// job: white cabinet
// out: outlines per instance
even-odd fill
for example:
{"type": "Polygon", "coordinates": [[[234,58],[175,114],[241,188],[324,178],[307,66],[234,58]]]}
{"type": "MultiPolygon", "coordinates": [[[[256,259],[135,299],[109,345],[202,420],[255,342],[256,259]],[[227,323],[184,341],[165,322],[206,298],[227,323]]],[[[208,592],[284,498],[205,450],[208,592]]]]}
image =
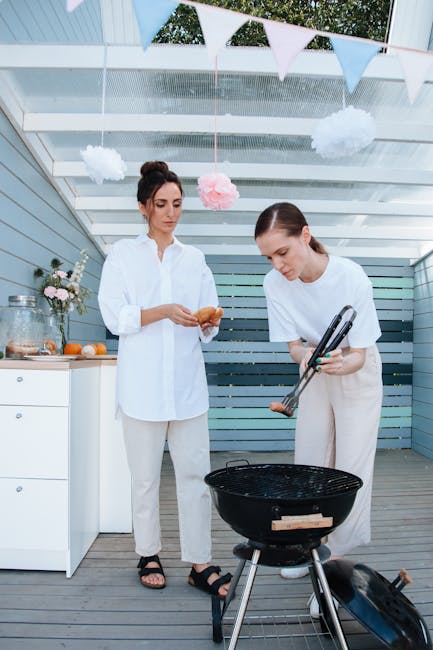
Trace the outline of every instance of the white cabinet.
{"type": "Polygon", "coordinates": [[[0,367],[0,568],[63,570],[70,577],[99,532],[99,364],[76,363],[50,363],[51,369],[26,368],[26,362],[20,362],[14,367],[0,367]]]}

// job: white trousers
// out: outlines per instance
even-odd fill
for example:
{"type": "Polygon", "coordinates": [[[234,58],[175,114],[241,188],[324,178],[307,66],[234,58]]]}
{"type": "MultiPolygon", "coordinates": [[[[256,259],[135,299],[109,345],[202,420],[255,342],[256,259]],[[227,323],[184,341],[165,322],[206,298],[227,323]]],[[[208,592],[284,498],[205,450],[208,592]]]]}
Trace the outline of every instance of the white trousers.
{"type": "Polygon", "coordinates": [[[383,393],[380,358],[376,345],[366,349],[366,358],[364,366],[355,373],[342,376],[334,376],[317,373],[300,397],[296,428],[295,463],[336,468],[359,476],[363,481],[363,486],[358,492],[351,512],[347,518],[327,539],[332,555],[336,556],[346,554],[359,545],[368,543],[371,538],[370,518],[372,485],[375,456],[383,393]]]}
{"type": "Polygon", "coordinates": [[[210,470],[209,439],[207,413],[191,419],[166,422],[152,422],[135,419],[122,413],[123,430],[128,462],[132,477],[132,499],[133,521],[136,551],[139,556],[148,556],[159,553],[161,545],[159,495],[161,466],[166,438],[175,473],[180,535],[181,557],[183,561],[196,564],[209,562],[211,558],[211,503],[209,490],[203,479],[210,470]]]}

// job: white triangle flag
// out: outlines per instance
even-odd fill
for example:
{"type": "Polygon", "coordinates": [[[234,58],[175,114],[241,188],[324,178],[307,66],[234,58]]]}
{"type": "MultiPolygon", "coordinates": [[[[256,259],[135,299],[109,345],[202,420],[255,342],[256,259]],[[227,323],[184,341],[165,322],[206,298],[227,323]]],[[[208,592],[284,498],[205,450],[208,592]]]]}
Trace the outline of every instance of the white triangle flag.
{"type": "Polygon", "coordinates": [[[82,5],[83,0],[67,0],[67,11],[69,12],[73,12],[81,3],[82,5]]]}
{"type": "Polygon", "coordinates": [[[212,62],[220,51],[231,37],[246,21],[252,18],[246,15],[235,12],[198,3],[193,3],[197,12],[205,41],[208,55],[212,62]]]}
{"type": "Polygon", "coordinates": [[[427,76],[429,69],[433,64],[433,53],[424,53],[401,49],[393,48],[399,58],[404,75],[410,103],[412,104],[415,100],[427,76]]]}
{"type": "Polygon", "coordinates": [[[267,38],[277,64],[279,78],[282,82],[290,67],[299,53],[304,49],[317,33],[313,30],[289,24],[266,20],[263,23],[267,38]]]}

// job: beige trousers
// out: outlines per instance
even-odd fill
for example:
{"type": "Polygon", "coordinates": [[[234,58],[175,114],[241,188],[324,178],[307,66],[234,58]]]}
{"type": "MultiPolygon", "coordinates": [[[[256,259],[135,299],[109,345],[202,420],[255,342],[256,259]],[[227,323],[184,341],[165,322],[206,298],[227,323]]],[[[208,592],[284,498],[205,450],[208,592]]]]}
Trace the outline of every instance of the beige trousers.
{"type": "Polygon", "coordinates": [[[328,542],[332,555],[344,555],[359,545],[368,543],[371,537],[370,526],[371,499],[374,464],[383,393],[381,373],[381,361],[376,345],[366,349],[366,358],[364,366],[356,372],[345,376],[334,376],[318,373],[311,381],[300,397],[296,428],[295,463],[330,467],[350,472],[360,477],[363,481],[363,486],[358,492],[351,512],[347,518],[334,532],[329,535],[328,542]]]}
{"type": "Polygon", "coordinates": [[[179,522],[181,554],[182,560],[189,563],[205,563],[211,560],[211,503],[209,490],[203,479],[210,470],[209,439],[207,413],[191,419],[166,422],[151,422],[134,419],[122,413],[123,430],[128,462],[132,477],[132,505],[135,542],[137,555],[147,556],[159,553],[161,546],[159,495],[161,466],[166,439],[175,472],[179,522]]]}

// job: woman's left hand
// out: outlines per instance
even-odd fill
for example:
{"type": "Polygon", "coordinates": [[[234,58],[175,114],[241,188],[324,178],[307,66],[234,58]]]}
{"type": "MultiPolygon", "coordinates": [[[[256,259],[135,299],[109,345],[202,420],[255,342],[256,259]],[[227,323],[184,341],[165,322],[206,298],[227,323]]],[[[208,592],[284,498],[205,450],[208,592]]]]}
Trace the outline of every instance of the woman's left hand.
{"type": "Polygon", "coordinates": [[[333,375],[345,375],[353,373],[360,369],[364,365],[366,352],[365,349],[359,348],[350,348],[343,353],[342,349],[338,348],[317,359],[317,371],[323,373],[333,375]]]}
{"type": "Polygon", "coordinates": [[[317,372],[321,372],[327,374],[342,374],[344,365],[344,360],[343,351],[340,347],[322,356],[317,359],[317,372]]]}

